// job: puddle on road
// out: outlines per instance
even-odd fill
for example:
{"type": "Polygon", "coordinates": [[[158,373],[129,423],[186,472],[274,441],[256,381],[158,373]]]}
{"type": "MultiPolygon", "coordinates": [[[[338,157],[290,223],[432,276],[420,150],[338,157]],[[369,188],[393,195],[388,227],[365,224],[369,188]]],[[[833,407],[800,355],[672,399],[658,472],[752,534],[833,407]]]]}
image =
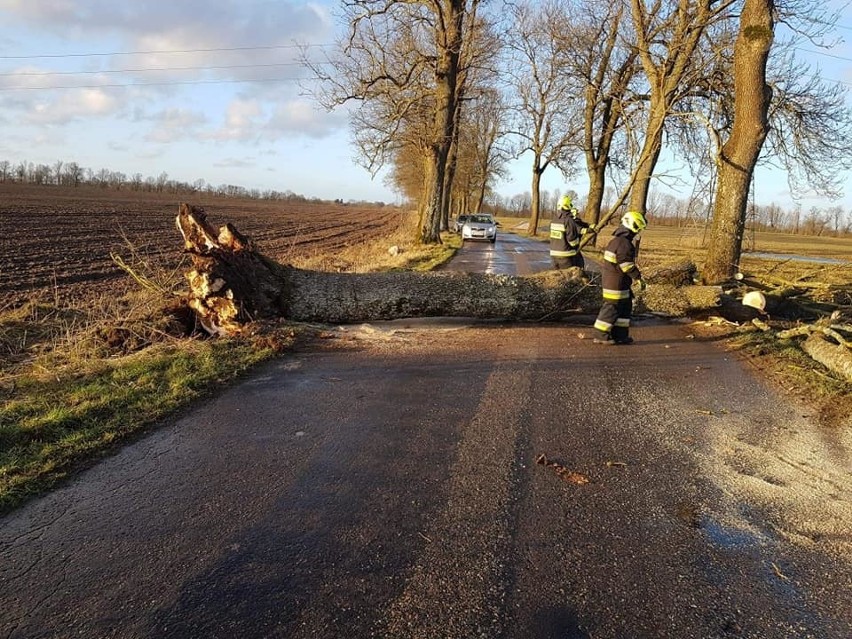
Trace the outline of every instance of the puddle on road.
{"type": "Polygon", "coordinates": [[[825,264],[846,264],[850,261],[842,259],[813,256],[806,256],[791,254],[786,254],[762,252],[744,252],[742,257],[751,257],[761,259],[789,260],[825,264]]]}
{"type": "Polygon", "coordinates": [[[713,544],[723,549],[740,550],[751,548],[762,545],[767,541],[765,537],[755,532],[744,529],[726,526],[705,516],[699,516],[697,524],[697,528],[703,532],[713,544]]]}

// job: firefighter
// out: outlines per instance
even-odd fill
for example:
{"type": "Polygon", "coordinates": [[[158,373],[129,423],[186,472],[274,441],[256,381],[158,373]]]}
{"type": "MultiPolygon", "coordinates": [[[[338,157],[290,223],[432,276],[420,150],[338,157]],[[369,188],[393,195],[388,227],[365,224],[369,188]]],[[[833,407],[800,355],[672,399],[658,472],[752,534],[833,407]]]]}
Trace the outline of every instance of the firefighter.
{"type": "Polygon", "coordinates": [[[634,343],[629,333],[633,302],[632,283],[637,281],[641,290],[645,290],[645,284],[636,263],[637,250],[634,244],[634,239],[648,224],[642,212],[629,211],[621,218],[621,224],[615,231],[604,252],[601,267],[603,298],[603,303],[594,325],[598,334],[594,343],[624,345],[634,343]]]}
{"type": "Polygon", "coordinates": [[[566,269],[572,267],[584,268],[584,259],[580,251],[580,243],[581,235],[588,231],[594,231],[595,227],[585,222],[579,218],[577,209],[573,205],[570,196],[566,195],[561,198],[556,212],[550,224],[550,249],[549,253],[555,269],[566,269]]]}

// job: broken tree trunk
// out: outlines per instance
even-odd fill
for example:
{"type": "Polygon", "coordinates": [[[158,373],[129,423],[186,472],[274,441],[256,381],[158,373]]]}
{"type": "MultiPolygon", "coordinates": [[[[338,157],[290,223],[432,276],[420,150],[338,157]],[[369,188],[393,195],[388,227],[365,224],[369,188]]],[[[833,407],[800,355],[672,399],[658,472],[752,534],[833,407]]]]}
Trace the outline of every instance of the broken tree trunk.
{"type": "MultiPolygon", "coordinates": [[[[184,239],[184,248],[192,257],[193,269],[186,275],[190,285],[189,303],[205,330],[212,334],[235,334],[251,321],[280,317],[296,321],[315,321],[327,323],[349,323],[410,317],[451,316],[519,320],[557,320],[572,314],[596,314],[601,304],[601,290],[596,281],[590,281],[582,270],[550,271],[525,277],[451,272],[390,272],[362,274],[307,271],[276,263],[255,250],[253,243],[228,224],[217,230],[208,221],[203,209],[182,203],[175,223],[184,239]]],[[[674,314],[683,315],[691,308],[707,308],[718,302],[719,288],[687,286],[671,293],[680,300],[674,314]]],[[[654,304],[645,302],[645,307],[656,311],[654,304]]],[[[676,288],[670,284],[660,284],[661,288],[676,288]]]]}
{"type": "Polygon", "coordinates": [[[525,320],[557,319],[571,313],[595,312],[600,304],[600,289],[588,281],[580,269],[548,272],[528,277],[444,272],[395,272],[360,274],[307,271],[276,263],[254,250],[251,242],[229,224],[217,230],[210,225],[203,209],[182,204],[176,222],[183,237],[186,251],[192,256],[193,268],[187,275],[190,286],[189,303],[204,328],[213,335],[238,333],[249,321],[283,316],[291,320],[342,323],[395,319],[407,317],[452,316],[525,320]]]}
{"type": "Polygon", "coordinates": [[[841,377],[852,384],[852,353],[844,346],[835,344],[825,338],[822,334],[814,332],[802,343],[802,348],[810,357],[841,377]]]}

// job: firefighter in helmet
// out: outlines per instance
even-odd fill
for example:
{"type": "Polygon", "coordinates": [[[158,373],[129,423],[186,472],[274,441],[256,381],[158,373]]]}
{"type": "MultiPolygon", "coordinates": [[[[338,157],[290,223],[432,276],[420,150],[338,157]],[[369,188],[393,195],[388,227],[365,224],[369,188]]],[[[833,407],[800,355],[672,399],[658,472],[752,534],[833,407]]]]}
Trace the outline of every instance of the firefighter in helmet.
{"type": "Polygon", "coordinates": [[[565,269],[576,266],[577,267],[584,268],[584,259],[580,251],[580,244],[581,236],[589,230],[593,232],[595,228],[593,224],[588,224],[578,217],[578,210],[574,207],[570,196],[566,195],[560,199],[559,204],[550,225],[550,249],[549,253],[555,269],[565,269]]]}
{"type": "Polygon", "coordinates": [[[615,231],[603,254],[601,269],[603,296],[603,303],[594,325],[597,333],[596,343],[621,345],[634,343],[629,334],[629,329],[632,315],[633,297],[631,286],[633,282],[638,282],[641,291],[646,287],[636,263],[637,250],[633,240],[647,225],[647,220],[641,212],[629,211],[621,218],[621,224],[615,231]]]}

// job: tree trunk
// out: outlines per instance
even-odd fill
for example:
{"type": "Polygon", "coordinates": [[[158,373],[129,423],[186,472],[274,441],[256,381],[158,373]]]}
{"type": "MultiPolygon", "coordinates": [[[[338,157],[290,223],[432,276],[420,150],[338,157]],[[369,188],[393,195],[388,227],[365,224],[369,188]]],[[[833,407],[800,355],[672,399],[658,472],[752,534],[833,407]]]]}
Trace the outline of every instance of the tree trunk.
{"type": "Polygon", "coordinates": [[[558,319],[572,313],[596,311],[600,304],[600,288],[589,283],[580,269],[547,272],[529,277],[443,272],[397,272],[366,274],[334,273],[307,271],[276,263],[254,250],[253,243],[228,224],[217,230],[209,223],[203,209],[182,204],[176,222],[183,237],[185,250],[192,256],[193,268],[187,275],[190,286],[189,306],[194,310],[202,326],[211,334],[232,334],[240,332],[245,324],[255,320],[283,317],[297,321],[314,321],[344,323],[430,316],[455,316],[525,320],[558,319]]]}
{"type": "Polygon", "coordinates": [[[773,0],[745,0],[740,19],[739,31],[734,49],[734,120],[730,136],[722,148],[718,160],[718,184],[711,236],[704,268],[704,280],[709,283],[719,283],[734,277],[740,258],[746,217],[748,193],[754,169],[769,128],[767,116],[771,98],[771,89],[766,82],[766,65],[773,39],[774,23],[773,15],[774,5],[773,0]]]}
{"type": "Polygon", "coordinates": [[[535,237],[537,233],[540,217],[540,185],[542,170],[539,166],[539,157],[536,156],[533,167],[531,199],[531,214],[527,234],[531,237],[535,237]]]}
{"type": "Polygon", "coordinates": [[[661,96],[655,100],[652,96],[647,131],[643,146],[635,170],[634,168],[635,179],[628,203],[628,210],[637,211],[642,213],[646,212],[647,201],[651,180],[661,151],[664,127],[668,106],[661,96]]]}
{"type": "MultiPolygon", "coordinates": [[[[186,274],[190,289],[188,302],[206,331],[215,335],[237,334],[252,321],[275,318],[286,318],[296,321],[346,323],[414,317],[449,316],[520,320],[558,320],[570,315],[596,313],[600,306],[602,289],[577,268],[560,271],[548,271],[527,277],[449,272],[396,272],[360,274],[307,271],[276,263],[254,250],[253,243],[228,224],[217,230],[209,223],[203,209],[181,203],[176,223],[183,237],[185,251],[192,256],[193,269],[186,274]]],[[[684,315],[691,309],[708,307],[719,301],[717,287],[679,287],[663,283],[650,286],[646,294],[658,286],[658,296],[647,297],[645,307],[651,310],[675,309],[673,314],[684,315]]],[[[684,282],[685,274],[661,273],[661,282],[684,282]]],[[[689,274],[695,267],[685,263],[674,268],[689,274]]]]}
{"type": "Polygon", "coordinates": [[[848,348],[833,343],[817,333],[813,333],[802,343],[802,349],[812,358],[847,381],[852,383],[852,356],[848,348]]]}
{"type": "Polygon", "coordinates": [[[441,217],[448,157],[453,136],[456,107],[456,95],[459,67],[459,59],[462,42],[462,29],[466,0],[445,0],[441,5],[440,13],[445,28],[438,50],[435,71],[435,114],[433,123],[430,159],[431,165],[427,173],[430,179],[427,190],[426,223],[421,232],[421,241],[427,244],[440,243],[441,217]]]}

